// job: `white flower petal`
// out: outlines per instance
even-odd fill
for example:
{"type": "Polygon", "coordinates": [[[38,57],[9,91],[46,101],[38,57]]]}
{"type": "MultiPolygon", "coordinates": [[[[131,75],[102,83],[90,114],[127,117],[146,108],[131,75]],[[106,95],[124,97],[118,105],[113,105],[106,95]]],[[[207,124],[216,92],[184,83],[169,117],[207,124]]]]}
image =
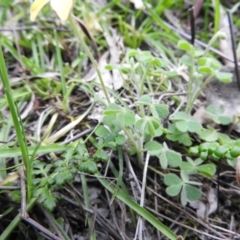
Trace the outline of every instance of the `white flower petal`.
{"type": "Polygon", "coordinates": [[[73,4],[73,0],[51,0],[50,2],[51,6],[56,12],[60,19],[65,20],[67,19],[72,8],[73,4]]]}
{"type": "Polygon", "coordinates": [[[38,14],[41,10],[50,0],[35,0],[33,4],[31,5],[30,10],[30,20],[33,21],[35,20],[38,14]]]}

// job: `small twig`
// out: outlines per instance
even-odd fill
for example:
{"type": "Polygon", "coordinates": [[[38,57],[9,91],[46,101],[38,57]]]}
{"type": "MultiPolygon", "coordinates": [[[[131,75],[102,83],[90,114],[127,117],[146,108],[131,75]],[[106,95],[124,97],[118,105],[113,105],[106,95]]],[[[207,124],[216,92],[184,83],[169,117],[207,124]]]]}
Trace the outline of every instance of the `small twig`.
{"type": "Polygon", "coordinates": [[[235,70],[238,86],[239,91],[240,89],[240,77],[238,65],[238,61],[237,57],[236,48],[235,39],[233,31],[233,24],[231,12],[228,10],[227,9],[227,13],[229,24],[229,28],[231,37],[232,49],[234,60],[235,70]]]}
{"type": "Polygon", "coordinates": [[[25,174],[24,167],[21,167],[20,170],[20,177],[21,193],[21,217],[28,217],[28,214],[26,210],[26,189],[25,178],[25,174]]]}
{"type": "MultiPolygon", "coordinates": [[[[180,30],[165,22],[166,26],[168,27],[175,32],[179,34],[183,37],[189,40],[191,39],[191,36],[188,34],[180,30]]],[[[212,47],[209,47],[209,50],[217,54],[221,57],[231,62],[233,62],[235,61],[224,54],[220,51],[212,47]]],[[[209,45],[201,41],[196,39],[195,42],[196,43],[202,47],[207,48],[208,46],[209,45]]],[[[240,66],[239,62],[238,65],[239,66],[240,66]]]]}
{"type": "Polygon", "coordinates": [[[191,44],[194,45],[195,39],[195,25],[194,10],[194,6],[193,6],[188,10],[189,12],[190,22],[191,38],[191,44]]]}
{"type": "Polygon", "coordinates": [[[60,231],[54,223],[51,218],[51,217],[48,212],[44,207],[39,204],[38,205],[38,206],[41,210],[45,216],[48,221],[49,226],[51,226],[57,234],[59,237],[60,235],[60,239],[64,239],[64,238],[60,231]]]}
{"type": "Polygon", "coordinates": [[[6,32],[23,31],[32,30],[37,31],[48,30],[52,31],[54,30],[62,32],[69,32],[70,30],[62,28],[58,28],[55,26],[51,27],[47,27],[33,26],[26,26],[22,27],[16,27],[12,28],[4,27],[0,27],[0,32],[6,32]]]}
{"type": "Polygon", "coordinates": [[[77,134],[71,138],[67,139],[63,142],[63,144],[67,144],[80,138],[93,131],[94,130],[94,126],[93,128],[90,128],[85,130],[80,133],[77,134]]]}
{"type": "Polygon", "coordinates": [[[58,237],[45,228],[37,222],[34,220],[30,218],[25,216],[21,216],[22,219],[37,229],[45,235],[49,237],[53,240],[62,240],[62,239],[58,237]]]}

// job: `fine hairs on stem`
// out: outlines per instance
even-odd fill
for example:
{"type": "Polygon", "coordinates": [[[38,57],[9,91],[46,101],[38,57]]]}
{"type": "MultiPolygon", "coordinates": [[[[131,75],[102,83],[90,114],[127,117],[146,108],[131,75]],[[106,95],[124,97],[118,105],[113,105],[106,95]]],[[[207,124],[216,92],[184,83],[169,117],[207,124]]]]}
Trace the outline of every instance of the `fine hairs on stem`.
{"type": "Polygon", "coordinates": [[[76,37],[77,37],[80,42],[80,43],[84,49],[87,55],[91,61],[96,70],[98,76],[105,96],[108,103],[110,103],[110,99],[105,85],[97,63],[88,47],[85,42],[82,35],[81,30],[80,32],[79,27],[73,14],[70,14],[69,19],[71,26],[74,32],[76,37]]]}

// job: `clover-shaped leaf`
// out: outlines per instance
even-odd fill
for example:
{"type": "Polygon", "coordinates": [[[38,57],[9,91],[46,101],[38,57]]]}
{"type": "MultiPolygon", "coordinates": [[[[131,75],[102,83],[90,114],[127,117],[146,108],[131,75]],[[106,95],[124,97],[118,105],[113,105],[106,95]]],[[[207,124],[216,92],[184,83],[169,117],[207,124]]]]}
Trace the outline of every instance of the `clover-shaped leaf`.
{"type": "Polygon", "coordinates": [[[201,196],[201,191],[197,188],[188,184],[186,184],[182,187],[181,198],[181,202],[184,207],[186,205],[188,200],[193,201],[194,201],[198,200],[201,196]]]}
{"type": "Polygon", "coordinates": [[[114,103],[110,103],[112,104],[109,104],[107,108],[104,112],[105,115],[112,115],[120,112],[122,109],[121,107],[114,103]]]}
{"type": "Polygon", "coordinates": [[[148,151],[150,155],[155,156],[159,155],[161,153],[162,145],[155,141],[149,141],[151,142],[147,142],[145,145],[145,147],[148,151]]]}
{"type": "Polygon", "coordinates": [[[204,140],[208,142],[215,142],[218,138],[219,137],[218,132],[214,129],[206,129],[202,128],[199,133],[199,137],[204,140]]]}
{"type": "Polygon", "coordinates": [[[216,107],[213,105],[209,105],[206,109],[206,111],[210,117],[211,117],[214,122],[218,124],[227,125],[231,123],[232,121],[232,119],[224,114],[224,107],[225,106],[221,105],[217,107],[216,107]]]}
{"type": "Polygon", "coordinates": [[[136,103],[140,105],[147,105],[151,104],[151,99],[149,95],[142,95],[136,103]]]}
{"type": "Polygon", "coordinates": [[[109,135],[110,133],[110,132],[106,127],[99,125],[101,126],[98,126],[95,132],[96,135],[100,137],[105,137],[109,135]]]}
{"type": "Polygon", "coordinates": [[[135,125],[138,130],[147,134],[150,134],[152,136],[161,136],[158,134],[162,134],[159,131],[160,125],[161,127],[159,119],[157,118],[145,116],[145,117],[138,120],[135,125]]]}
{"type": "Polygon", "coordinates": [[[187,173],[188,174],[196,174],[197,172],[205,176],[206,177],[210,177],[214,176],[214,175],[216,171],[216,166],[213,164],[212,163],[208,164],[203,164],[202,165],[203,161],[201,158],[197,158],[194,162],[191,158],[187,157],[187,161],[189,162],[182,162],[182,163],[180,167],[182,171],[187,173]]]}
{"type": "Polygon", "coordinates": [[[182,132],[187,132],[187,131],[191,132],[195,132],[197,133],[202,129],[202,125],[199,123],[197,121],[194,117],[188,115],[184,112],[178,112],[173,115],[170,119],[174,122],[177,129],[182,132]]]}
{"type": "Polygon", "coordinates": [[[213,177],[216,172],[216,166],[213,164],[204,164],[202,165],[201,165],[197,167],[197,171],[206,177],[213,177]]]}
{"type": "Polygon", "coordinates": [[[182,181],[176,174],[170,173],[166,175],[165,174],[164,181],[164,182],[167,186],[176,185],[182,184],[182,181]]]}
{"type": "Polygon", "coordinates": [[[126,140],[125,136],[121,134],[117,134],[116,138],[115,136],[115,141],[117,145],[123,145],[126,141],[126,140]]]}
{"type": "Polygon", "coordinates": [[[214,71],[210,68],[212,67],[206,66],[202,66],[198,68],[199,72],[205,74],[210,74],[214,71]]]}
{"type": "Polygon", "coordinates": [[[181,154],[175,151],[168,148],[165,142],[163,145],[163,147],[160,152],[160,155],[158,156],[160,160],[160,164],[163,169],[166,169],[168,165],[172,167],[179,167],[181,165],[182,161],[182,159],[181,154]]]}
{"type": "Polygon", "coordinates": [[[186,205],[188,201],[194,201],[199,199],[201,195],[201,191],[197,188],[191,185],[192,184],[196,185],[200,185],[200,183],[192,181],[189,181],[188,173],[187,175],[185,172],[181,171],[181,180],[176,174],[170,173],[164,176],[164,183],[168,186],[166,190],[166,193],[170,196],[177,196],[180,192],[181,190],[181,201],[182,205],[186,205]]]}
{"type": "Polygon", "coordinates": [[[228,83],[232,81],[232,74],[228,72],[222,72],[216,71],[215,74],[216,78],[220,81],[226,83],[228,83]]]}
{"type": "Polygon", "coordinates": [[[116,117],[117,120],[122,126],[127,127],[132,126],[134,124],[135,120],[135,115],[132,111],[124,109],[122,109],[122,111],[117,114],[116,117]]]}
{"type": "Polygon", "coordinates": [[[150,107],[151,112],[154,117],[164,118],[168,116],[169,112],[168,106],[163,104],[151,104],[150,107]]]}
{"type": "Polygon", "coordinates": [[[187,51],[191,51],[189,52],[194,53],[194,47],[188,42],[184,40],[179,40],[178,43],[178,47],[183,50],[187,51]]]}
{"type": "Polygon", "coordinates": [[[180,185],[172,185],[166,188],[166,192],[169,196],[173,197],[178,195],[180,193],[182,186],[183,185],[178,184],[180,185]]]}
{"type": "Polygon", "coordinates": [[[176,141],[186,146],[191,146],[192,144],[191,138],[190,137],[188,133],[184,133],[180,131],[176,128],[175,124],[171,124],[168,129],[167,136],[166,134],[167,139],[168,139],[172,141],[176,141]]]}

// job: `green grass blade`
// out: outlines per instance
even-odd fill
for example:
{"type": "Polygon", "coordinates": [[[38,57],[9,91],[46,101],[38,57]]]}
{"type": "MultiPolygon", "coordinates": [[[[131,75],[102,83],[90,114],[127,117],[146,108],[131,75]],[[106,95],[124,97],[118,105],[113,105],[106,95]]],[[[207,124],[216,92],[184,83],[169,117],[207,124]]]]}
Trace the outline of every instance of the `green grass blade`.
{"type": "Polygon", "coordinates": [[[0,71],[0,75],[4,88],[9,107],[11,114],[15,130],[16,130],[17,140],[20,146],[22,156],[24,164],[26,169],[27,175],[28,200],[30,200],[32,192],[32,170],[31,163],[29,159],[29,157],[26,138],[23,126],[20,115],[14,101],[12,91],[7,72],[7,70],[4,59],[2,51],[1,42],[0,45],[0,64],[1,68],[0,71]]]}
{"type": "MultiPolygon", "coordinates": [[[[53,152],[61,152],[67,150],[70,145],[51,144],[50,144],[49,145],[43,146],[41,146],[37,149],[36,154],[45,154],[53,152]]],[[[15,157],[21,156],[21,149],[18,147],[11,148],[9,147],[4,148],[2,147],[0,151],[0,158],[4,158],[15,157]]],[[[28,146],[29,155],[32,155],[34,152],[36,148],[36,146],[30,146],[29,148],[28,146]]]]}
{"type": "Polygon", "coordinates": [[[109,191],[113,194],[119,199],[141,216],[147,221],[151,224],[163,234],[171,240],[175,240],[177,237],[169,228],[162,223],[149,212],[131,199],[128,196],[121,192],[120,191],[116,192],[115,188],[111,186],[109,182],[99,173],[96,173],[95,175],[98,179],[101,184],[109,191]]]}

